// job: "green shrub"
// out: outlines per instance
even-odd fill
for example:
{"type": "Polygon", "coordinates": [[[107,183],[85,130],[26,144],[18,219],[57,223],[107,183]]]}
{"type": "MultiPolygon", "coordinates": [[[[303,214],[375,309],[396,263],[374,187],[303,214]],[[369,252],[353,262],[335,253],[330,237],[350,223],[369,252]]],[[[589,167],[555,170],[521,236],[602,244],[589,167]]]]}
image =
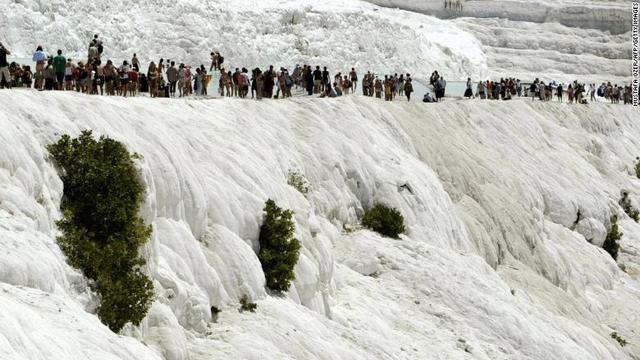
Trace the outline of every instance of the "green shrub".
{"type": "Polygon", "coordinates": [[[131,271],[119,275],[111,276],[107,274],[100,276],[96,282],[97,285],[96,290],[101,296],[101,302],[97,312],[100,319],[114,331],[119,331],[126,323],[130,322],[137,325],[143,320],[151,304],[154,294],[153,284],[143,272],[136,268],[131,271]]]}
{"type": "Polygon", "coordinates": [[[636,157],[636,161],[634,167],[637,178],[640,178],[640,157],[636,157]]]}
{"type": "Polygon", "coordinates": [[[607,235],[605,240],[603,244],[603,249],[611,255],[614,260],[617,260],[619,249],[619,241],[623,234],[619,231],[617,221],[617,215],[614,215],[611,219],[611,229],[607,235]]]}
{"type": "Polygon", "coordinates": [[[628,216],[635,221],[638,222],[640,221],[640,211],[639,211],[632,206],[631,205],[629,206],[625,206],[623,209],[628,216]]]}
{"type": "Polygon", "coordinates": [[[614,339],[623,347],[627,345],[627,341],[621,336],[616,332],[613,332],[610,334],[613,339],[614,339]]]}
{"type": "Polygon", "coordinates": [[[288,174],[288,179],[287,183],[296,189],[305,196],[307,195],[310,189],[310,185],[304,176],[300,172],[290,170],[288,174]]]}
{"type": "Polygon", "coordinates": [[[382,235],[394,238],[398,238],[400,233],[401,234],[405,232],[404,219],[401,213],[397,209],[388,207],[388,206],[381,204],[377,204],[365,211],[362,221],[362,225],[367,228],[377,232],[382,235]]]}
{"type": "Polygon", "coordinates": [[[240,307],[239,311],[242,312],[247,311],[251,312],[255,312],[256,308],[257,308],[257,304],[250,302],[247,295],[245,294],[240,300],[241,307],[240,307]]]}
{"type": "Polygon", "coordinates": [[[295,231],[295,226],[292,220],[293,211],[288,210],[284,210],[277,206],[273,200],[270,199],[266,202],[264,210],[266,214],[261,228],[259,237],[260,249],[258,256],[265,274],[267,288],[277,292],[284,292],[288,290],[290,286],[290,282],[295,279],[294,268],[299,258],[300,242],[294,237],[295,231]]]}
{"type": "Polygon", "coordinates": [[[636,209],[633,207],[631,199],[629,196],[629,193],[625,191],[622,197],[619,201],[620,206],[621,206],[627,215],[635,221],[638,222],[640,219],[640,212],[636,209]]]}
{"type": "Polygon", "coordinates": [[[153,298],[153,284],[139,269],[146,262],[139,254],[139,249],[149,240],[151,228],[145,225],[138,214],[145,190],[138,171],[133,162],[136,156],[129,153],[123,144],[112,139],[103,137],[96,141],[90,131],[83,131],[79,137],[73,139],[64,134],[58,142],[47,147],[60,170],[64,188],[62,203],[63,218],[56,223],[62,234],[57,240],[70,265],[81,270],[90,281],[91,287],[100,295],[101,301],[97,311],[100,319],[116,333],[128,322],[138,325],[147,312],[153,298]]]}

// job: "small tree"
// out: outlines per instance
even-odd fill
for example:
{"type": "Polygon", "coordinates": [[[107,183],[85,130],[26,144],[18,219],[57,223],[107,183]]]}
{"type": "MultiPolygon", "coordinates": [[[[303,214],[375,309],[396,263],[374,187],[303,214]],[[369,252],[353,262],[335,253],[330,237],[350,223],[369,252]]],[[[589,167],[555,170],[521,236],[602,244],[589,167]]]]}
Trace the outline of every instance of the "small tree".
{"type": "Polygon", "coordinates": [[[239,311],[242,312],[246,311],[253,312],[257,309],[257,304],[256,304],[250,301],[247,295],[245,294],[240,300],[241,307],[240,307],[239,311]]]}
{"type": "Polygon", "coordinates": [[[636,173],[637,178],[640,178],[640,157],[636,157],[636,161],[634,166],[635,170],[635,175],[636,173]]]}
{"type": "Polygon", "coordinates": [[[631,205],[629,205],[624,207],[623,208],[623,209],[628,216],[635,221],[638,222],[640,221],[640,212],[631,205]]]}
{"type": "Polygon", "coordinates": [[[299,258],[300,242],[294,237],[295,231],[295,226],[292,220],[293,211],[288,210],[284,210],[277,206],[273,200],[269,199],[264,206],[265,216],[259,235],[260,250],[258,256],[265,274],[267,288],[277,292],[284,292],[289,289],[291,281],[295,279],[294,268],[299,258]]]}
{"type": "Polygon", "coordinates": [[[147,312],[153,299],[153,283],[139,268],[146,262],[139,254],[139,250],[149,239],[151,230],[138,215],[145,188],[133,161],[138,156],[129,154],[124,144],[103,136],[98,140],[93,138],[91,131],[83,131],[79,137],[73,139],[64,134],[58,142],[47,147],[60,170],[64,188],[62,203],[63,218],[56,223],[62,234],[57,240],[70,265],[80,270],[90,280],[90,285],[100,296],[100,304],[97,311],[100,320],[116,333],[128,322],[138,325],[147,312]]]}
{"type": "Polygon", "coordinates": [[[397,209],[388,207],[388,206],[381,204],[377,204],[365,211],[362,221],[363,226],[377,232],[382,235],[394,238],[399,238],[399,234],[405,233],[404,219],[401,213],[397,209]]]}
{"type": "Polygon", "coordinates": [[[616,332],[615,331],[610,334],[612,338],[616,340],[620,345],[622,347],[626,346],[627,345],[627,341],[621,336],[616,332]]]}
{"type": "Polygon", "coordinates": [[[289,170],[287,184],[293,187],[306,197],[310,189],[310,185],[304,176],[300,172],[296,171],[289,170]]]}
{"type": "Polygon", "coordinates": [[[625,191],[622,197],[619,201],[619,203],[627,215],[635,221],[638,222],[640,219],[640,212],[636,209],[633,207],[629,193],[625,191]]]}
{"type": "Polygon", "coordinates": [[[619,249],[619,241],[623,234],[619,231],[617,221],[617,215],[614,215],[611,219],[611,230],[607,235],[605,240],[603,244],[603,249],[611,255],[614,260],[617,260],[619,249]]]}
{"type": "Polygon", "coordinates": [[[111,276],[107,274],[101,274],[96,283],[96,290],[101,296],[101,302],[98,308],[97,312],[101,320],[106,324],[114,331],[119,331],[126,323],[130,322],[135,325],[139,325],[146,315],[153,298],[154,292],[153,285],[149,278],[137,268],[135,268],[120,275],[111,276]]]}

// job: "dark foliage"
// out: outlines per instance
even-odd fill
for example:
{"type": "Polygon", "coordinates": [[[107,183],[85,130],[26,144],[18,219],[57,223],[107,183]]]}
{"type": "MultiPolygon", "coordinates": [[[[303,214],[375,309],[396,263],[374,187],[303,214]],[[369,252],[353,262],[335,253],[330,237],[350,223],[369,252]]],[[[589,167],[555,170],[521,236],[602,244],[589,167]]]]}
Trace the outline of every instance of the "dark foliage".
{"type": "Polygon", "coordinates": [[[277,206],[273,200],[269,199],[266,203],[264,208],[265,216],[260,232],[259,240],[260,246],[259,258],[265,275],[267,287],[272,290],[278,292],[284,292],[289,289],[291,281],[295,279],[294,268],[298,260],[300,247],[300,242],[294,237],[295,231],[295,227],[292,217],[293,213],[289,210],[284,210],[277,206]]]}
{"type": "Polygon", "coordinates": [[[61,177],[64,184],[64,194],[62,204],[63,218],[56,223],[63,234],[57,240],[71,265],[81,270],[85,276],[91,280],[91,286],[102,297],[97,315],[116,333],[128,322],[138,325],[147,312],[153,298],[153,284],[139,269],[146,262],[139,254],[139,250],[149,239],[151,230],[138,215],[145,189],[134,163],[135,155],[131,155],[122,143],[106,137],[95,140],[90,131],[83,131],[79,137],[73,139],[64,134],[58,142],[47,147],[61,171],[61,177]]]}
{"type": "Polygon", "coordinates": [[[400,234],[405,233],[404,219],[401,213],[397,209],[388,207],[388,206],[381,204],[377,204],[365,211],[362,221],[363,226],[379,233],[384,236],[395,238],[398,238],[400,234]]]}

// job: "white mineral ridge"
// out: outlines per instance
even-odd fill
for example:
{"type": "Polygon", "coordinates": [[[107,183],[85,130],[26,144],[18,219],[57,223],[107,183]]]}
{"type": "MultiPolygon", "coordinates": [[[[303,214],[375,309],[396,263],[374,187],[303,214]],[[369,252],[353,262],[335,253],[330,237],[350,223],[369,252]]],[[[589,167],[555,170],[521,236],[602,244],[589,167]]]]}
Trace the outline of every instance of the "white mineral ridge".
{"type": "Polygon", "coordinates": [[[39,44],[52,54],[59,48],[77,60],[86,61],[88,45],[95,33],[103,39],[105,50],[103,57],[120,63],[137,53],[146,68],[150,60],[169,59],[194,65],[205,64],[208,68],[210,51],[219,51],[225,56],[225,68],[283,66],[292,68],[297,64],[328,66],[332,73],[347,72],[354,66],[359,72],[371,71],[382,74],[411,72],[416,77],[427,78],[435,68],[452,78],[483,77],[487,75],[486,59],[479,40],[453,23],[420,14],[384,9],[360,0],[168,0],[133,1],[29,0],[13,1],[1,0],[0,20],[4,32],[0,38],[18,58],[30,57],[39,44]]]}
{"type": "Polygon", "coordinates": [[[548,23],[537,23],[499,19],[461,18],[453,21],[460,27],[472,34],[482,42],[490,70],[491,79],[498,79],[502,77],[514,77],[529,81],[537,77],[546,81],[569,82],[575,80],[585,83],[597,83],[610,81],[614,84],[629,85],[631,81],[631,46],[629,46],[630,32],[623,34],[613,35],[606,31],[594,29],[581,29],[564,26],[556,22],[548,23]]]}
{"type": "Polygon", "coordinates": [[[281,66],[292,68],[296,64],[327,65],[332,73],[347,72],[354,66],[361,74],[367,70],[382,74],[410,72],[415,78],[424,80],[436,69],[449,80],[516,77],[529,82],[537,77],[562,82],[577,80],[587,83],[613,81],[622,84],[629,84],[631,64],[630,27],[630,2],[621,0],[602,1],[586,0],[557,1],[543,0],[463,0],[463,12],[445,10],[441,0],[263,0],[221,0],[129,1],[117,0],[105,2],[70,0],[4,0],[0,20],[4,30],[0,38],[14,53],[14,60],[22,61],[30,57],[37,45],[42,45],[50,54],[59,49],[77,61],[86,59],[88,43],[94,34],[99,34],[105,45],[104,58],[120,62],[137,53],[145,70],[150,60],[169,59],[194,65],[209,64],[209,51],[216,50],[225,55],[225,68],[281,66]]]}
{"type": "Polygon", "coordinates": [[[591,0],[461,0],[463,11],[444,10],[444,0],[367,0],[378,5],[428,14],[442,18],[448,19],[479,40],[486,55],[490,78],[496,80],[502,77],[514,77],[529,81],[537,77],[547,80],[566,81],[577,80],[588,83],[604,81],[613,81],[619,84],[629,84],[631,80],[631,21],[631,2],[620,0],[597,1],[591,0]]]}
{"type": "Polygon", "coordinates": [[[442,18],[461,17],[459,16],[482,18],[501,18],[519,21],[542,23],[556,22],[572,27],[598,29],[618,34],[627,32],[631,30],[630,16],[631,2],[622,0],[467,0],[448,0],[455,4],[459,2],[463,8],[455,11],[445,8],[445,0],[365,0],[372,3],[388,7],[395,7],[435,15],[442,18]]]}
{"type": "Polygon", "coordinates": [[[439,104],[388,102],[351,96],[333,100],[302,98],[278,101],[129,99],[31,91],[2,91],[0,103],[0,359],[449,359],[630,359],[639,357],[640,257],[640,226],[625,216],[616,203],[624,187],[635,201],[640,181],[632,175],[633,160],[640,151],[640,125],[632,108],[598,103],[585,106],[515,100],[510,102],[450,101],[439,104]],[[147,188],[142,216],[153,228],[152,238],[143,251],[157,297],[140,327],[128,326],[120,336],[109,331],[94,314],[97,301],[79,272],[68,265],[55,240],[63,185],[44,147],[65,134],[77,135],[86,128],[121,141],[144,158],[137,161],[147,188]],[[296,235],[303,245],[292,290],[284,297],[268,295],[256,252],[264,202],[269,198],[295,211],[296,235]],[[407,233],[399,239],[385,238],[356,226],[363,209],[377,202],[397,207],[405,216],[407,233]],[[618,214],[623,235],[618,265],[598,246],[612,214],[618,214]],[[313,188],[306,198],[286,183],[289,169],[303,173],[313,188]],[[258,305],[256,313],[238,313],[239,298],[245,294],[258,305]],[[616,331],[630,343],[623,348],[609,335],[616,331]],[[211,322],[211,305],[221,310],[216,323],[211,322]],[[573,226],[579,208],[584,220],[573,226]]]}

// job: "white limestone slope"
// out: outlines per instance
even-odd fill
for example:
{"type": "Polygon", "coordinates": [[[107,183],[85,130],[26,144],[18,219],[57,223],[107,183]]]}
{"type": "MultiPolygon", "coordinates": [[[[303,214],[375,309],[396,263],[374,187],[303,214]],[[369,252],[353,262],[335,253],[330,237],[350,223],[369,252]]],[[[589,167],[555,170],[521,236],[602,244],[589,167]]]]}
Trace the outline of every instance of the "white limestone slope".
{"type": "Polygon", "coordinates": [[[640,149],[640,129],[630,107],[595,104],[587,106],[509,102],[386,103],[367,98],[350,97],[328,101],[306,98],[278,101],[127,99],[24,91],[2,92],[0,100],[0,296],[0,359],[213,359],[419,359],[616,359],[637,358],[640,352],[636,310],[640,304],[638,241],[640,226],[624,216],[616,204],[621,189],[629,189],[635,198],[639,182],[629,170],[640,149]],[[144,253],[158,298],[140,328],[127,327],[121,336],[109,332],[92,313],[97,301],[78,272],[68,266],[55,241],[62,184],[43,147],[65,133],[75,135],[85,128],[115,138],[143,156],[139,163],[148,191],[142,215],[155,231],[144,253]],[[267,295],[256,250],[262,208],[267,197],[295,211],[296,232],[303,245],[293,289],[283,298],[267,295]],[[343,231],[356,223],[364,208],[380,201],[396,207],[405,215],[408,232],[399,240],[384,238],[365,230],[343,231]],[[622,251],[618,265],[596,244],[601,243],[610,214],[621,215],[622,251]],[[286,184],[288,169],[299,169],[313,185],[308,199],[286,184]],[[238,299],[245,293],[258,304],[258,313],[238,313],[238,299]],[[622,349],[608,334],[618,331],[630,344],[622,349]],[[210,306],[222,309],[216,324],[211,322],[210,306]],[[578,207],[586,218],[571,231],[578,207]]]}
{"type": "Polygon", "coordinates": [[[486,55],[491,79],[498,80],[502,77],[516,77],[529,82],[537,77],[549,81],[566,82],[576,80],[587,83],[610,81],[628,85],[631,80],[631,67],[630,26],[631,2],[619,0],[598,1],[592,0],[553,1],[541,0],[462,0],[463,11],[444,10],[444,0],[367,0],[372,3],[387,7],[417,12],[448,19],[479,40],[486,55]]]}
{"type": "Polygon", "coordinates": [[[631,67],[631,49],[628,45],[631,33],[612,35],[607,31],[591,29],[577,29],[554,23],[539,23],[516,21],[501,19],[460,18],[453,21],[459,26],[472,34],[482,42],[484,50],[487,56],[491,79],[511,76],[526,80],[538,77],[546,81],[569,82],[576,80],[586,83],[597,83],[609,81],[613,83],[629,85],[631,81],[630,71],[631,67]]]}
{"type": "Polygon", "coordinates": [[[328,66],[332,72],[348,72],[353,66],[361,73],[371,71],[380,74],[409,72],[418,77],[428,77],[435,68],[454,78],[486,76],[487,70],[486,59],[478,41],[452,23],[424,15],[407,12],[400,14],[390,9],[384,9],[360,0],[187,0],[109,1],[105,2],[70,0],[22,0],[5,4],[0,15],[0,22],[5,30],[0,39],[19,58],[30,57],[38,45],[44,46],[46,51],[53,53],[59,49],[76,59],[87,59],[88,42],[98,33],[105,44],[103,57],[119,62],[131,59],[133,53],[137,53],[145,70],[150,60],[169,59],[193,65],[210,64],[209,51],[220,51],[225,57],[225,68],[284,66],[292,69],[296,64],[328,66]]]}
{"type": "Polygon", "coordinates": [[[585,29],[597,29],[617,34],[626,33],[632,29],[628,20],[631,8],[630,2],[622,0],[561,0],[557,1],[547,0],[461,0],[462,9],[453,10],[444,8],[444,1],[440,0],[366,0],[372,3],[382,6],[400,8],[432,15],[442,18],[466,17],[485,18],[498,18],[516,21],[543,23],[559,23],[567,26],[585,29]]]}

